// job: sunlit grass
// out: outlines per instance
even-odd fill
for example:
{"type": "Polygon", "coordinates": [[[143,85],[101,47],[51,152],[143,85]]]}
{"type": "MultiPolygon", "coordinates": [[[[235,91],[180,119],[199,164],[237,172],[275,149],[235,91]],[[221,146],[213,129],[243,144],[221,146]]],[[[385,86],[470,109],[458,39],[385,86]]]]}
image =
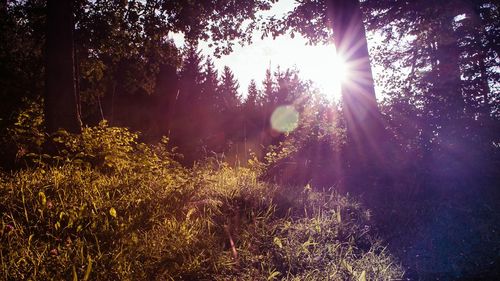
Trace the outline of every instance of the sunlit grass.
{"type": "Polygon", "coordinates": [[[58,140],[67,154],[53,155],[29,169],[22,170],[12,175],[2,174],[0,178],[1,238],[0,258],[1,278],[7,280],[36,280],[59,279],[84,280],[303,280],[389,280],[401,277],[401,269],[379,243],[371,230],[369,213],[353,200],[331,192],[326,193],[313,191],[311,186],[280,186],[262,182],[258,178],[266,167],[256,159],[251,160],[248,167],[231,167],[219,159],[210,158],[191,169],[186,169],[178,165],[164,143],[154,146],[147,146],[136,141],[136,136],[125,130],[102,126],[85,131],[82,136],[70,135],[58,140]],[[50,163],[56,158],[59,164],[50,163]]]}

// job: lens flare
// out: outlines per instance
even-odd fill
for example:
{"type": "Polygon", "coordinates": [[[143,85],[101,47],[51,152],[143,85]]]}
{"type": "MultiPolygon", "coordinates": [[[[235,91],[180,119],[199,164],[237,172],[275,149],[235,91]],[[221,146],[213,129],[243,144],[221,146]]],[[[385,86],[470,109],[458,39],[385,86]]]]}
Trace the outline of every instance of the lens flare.
{"type": "Polygon", "coordinates": [[[279,132],[283,133],[287,133],[292,131],[296,129],[298,125],[299,118],[299,114],[294,106],[288,105],[280,106],[275,109],[271,116],[270,122],[273,129],[279,132]]]}

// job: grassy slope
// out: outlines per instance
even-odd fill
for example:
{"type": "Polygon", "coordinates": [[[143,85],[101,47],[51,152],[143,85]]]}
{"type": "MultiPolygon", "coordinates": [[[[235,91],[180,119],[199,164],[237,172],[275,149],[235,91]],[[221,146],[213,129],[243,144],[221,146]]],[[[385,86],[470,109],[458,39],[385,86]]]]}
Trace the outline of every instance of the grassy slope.
{"type": "Polygon", "coordinates": [[[402,271],[380,244],[371,229],[369,212],[352,200],[332,192],[314,192],[309,186],[289,187],[271,185],[258,181],[259,168],[255,165],[251,168],[231,168],[224,164],[209,161],[190,170],[183,168],[174,161],[171,154],[162,144],[151,148],[135,142],[137,136],[112,128],[87,129],[81,136],[64,136],[59,141],[63,147],[57,157],[47,157],[57,164],[40,164],[35,168],[22,170],[14,174],[1,174],[0,191],[0,280],[47,280],[51,279],[94,280],[391,280],[401,277],[402,271]]]}

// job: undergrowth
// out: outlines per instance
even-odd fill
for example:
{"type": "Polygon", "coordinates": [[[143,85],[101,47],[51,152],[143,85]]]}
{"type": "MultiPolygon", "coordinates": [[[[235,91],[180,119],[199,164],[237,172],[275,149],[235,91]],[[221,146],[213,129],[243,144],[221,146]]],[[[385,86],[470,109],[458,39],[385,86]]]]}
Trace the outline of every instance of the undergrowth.
{"type": "Polygon", "coordinates": [[[61,132],[52,137],[55,148],[51,154],[29,153],[23,155],[27,167],[12,173],[2,173],[0,179],[0,279],[5,280],[359,280],[392,280],[401,278],[402,270],[380,243],[371,229],[370,214],[353,200],[331,191],[323,192],[313,191],[310,186],[278,186],[258,181],[263,166],[254,159],[248,167],[232,167],[210,158],[191,169],[186,169],[177,163],[166,139],[156,145],[148,145],[137,142],[137,135],[124,129],[109,127],[104,123],[97,127],[86,128],[79,136],[61,132]]]}

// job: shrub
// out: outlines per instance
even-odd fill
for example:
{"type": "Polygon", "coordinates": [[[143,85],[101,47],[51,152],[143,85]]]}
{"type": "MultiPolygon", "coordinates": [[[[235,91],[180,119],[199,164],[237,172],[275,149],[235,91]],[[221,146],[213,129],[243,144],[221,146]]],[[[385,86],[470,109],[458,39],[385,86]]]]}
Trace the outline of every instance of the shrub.
{"type": "Polygon", "coordinates": [[[307,105],[303,111],[301,117],[301,121],[297,129],[287,135],[278,145],[270,146],[268,152],[265,157],[266,169],[262,178],[266,180],[281,184],[290,185],[305,185],[312,182],[317,186],[329,186],[340,181],[343,165],[341,157],[346,138],[341,116],[336,105],[329,105],[325,102],[314,102],[307,105]]]}

